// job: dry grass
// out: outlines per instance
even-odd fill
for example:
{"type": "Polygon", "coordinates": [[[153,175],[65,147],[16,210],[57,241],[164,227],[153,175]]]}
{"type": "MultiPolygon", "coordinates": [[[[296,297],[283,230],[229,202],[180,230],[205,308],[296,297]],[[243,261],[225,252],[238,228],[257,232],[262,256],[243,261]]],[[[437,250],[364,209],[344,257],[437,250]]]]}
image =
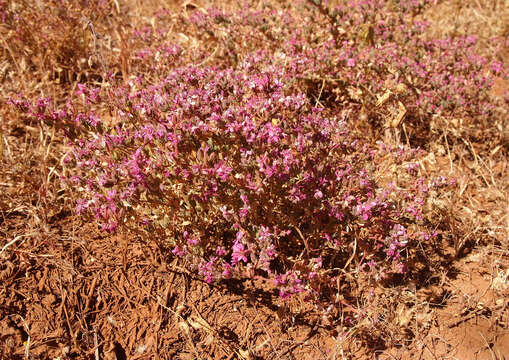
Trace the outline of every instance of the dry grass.
{"type": "MultiPolygon", "coordinates": [[[[434,145],[436,158],[441,158],[449,162],[449,169],[459,180],[458,200],[453,213],[464,232],[464,236],[456,241],[459,248],[469,245],[483,243],[507,249],[509,233],[509,191],[507,162],[509,139],[509,127],[508,108],[501,107],[498,120],[487,128],[474,127],[462,120],[453,123],[439,121],[434,125],[435,131],[442,134],[442,142],[434,145]],[[447,138],[458,138],[462,141],[450,147],[447,138]],[[470,139],[479,139],[475,143],[470,139]],[[493,142],[494,137],[499,141],[493,142]]],[[[496,57],[507,66],[509,61],[509,5],[506,1],[471,0],[473,1],[439,1],[438,4],[423,14],[423,18],[433,23],[427,35],[436,38],[443,38],[451,36],[462,36],[474,34],[480,38],[479,47],[480,51],[489,57],[496,57]]],[[[494,85],[491,95],[494,99],[509,89],[509,82],[501,77],[494,85]]]]}
{"type": "Polygon", "coordinates": [[[482,47],[486,54],[496,54],[501,58],[506,58],[503,52],[497,52],[500,40],[493,44],[489,40],[496,37],[509,40],[509,6],[506,1],[500,0],[483,0],[461,1],[462,0],[442,1],[439,0],[437,5],[423,14],[423,19],[430,21],[433,25],[427,34],[431,38],[440,38],[462,36],[470,35],[474,34],[480,38],[480,47],[482,47]]]}

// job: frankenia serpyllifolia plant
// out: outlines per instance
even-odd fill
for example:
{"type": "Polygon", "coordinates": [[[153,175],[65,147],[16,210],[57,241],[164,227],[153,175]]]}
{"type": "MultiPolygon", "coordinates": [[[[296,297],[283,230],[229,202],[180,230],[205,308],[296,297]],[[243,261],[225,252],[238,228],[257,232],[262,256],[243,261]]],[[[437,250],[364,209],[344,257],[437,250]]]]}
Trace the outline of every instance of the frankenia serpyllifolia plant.
{"type": "MultiPolygon", "coordinates": [[[[433,1],[390,2],[378,0],[348,0],[333,8],[320,1],[303,1],[292,7],[281,9],[268,4],[261,10],[253,10],[247,7],[239,11],[229,13],[216,8],[209,9],[207,14],[197,11],[180,20],[190,34],[207,45],[189,56],[199,62],[213,63],[222,68],[243,66],[241,59],[251,57],[260,63],[285,69],[296,91],[305,91],[319,104],[339,108],[346,113],[356,114],[362,109],[366,110],[377,127],[390,124],[390,119],[404,110],[407,128],[429,133],[430,118],[435,115],[450,119],[466,118],[476,123],[486,122],[493,118],[495,107],[488,94],[496,77],[507,77],[507,69],[498,58],[490,60],[477,54],[475,50],[477,39],[473,36],[450,39],[427,39],[424,35],[429,24],[416,16],[433,1]]],[[[356,115],[350,121],[358,122],[356,115]]]]}
{"type": "MultiPolygon", "coordinates": [[[[428,236],[423,224],[422,210],[430,189],[448,184],[443,178],[435,181],[418,177],[414,158],[417,152],[403,147],[392,148],[383,144],[372,146],[356,138],[342,119],[325,115],[321,109],[313,106],[303,93],[289,92],[285,74],[275,68],[262,71],[247,64],[242,71],[189,66],[174,70],[159,85],[120,87],[106,95],[115,112],[114,125],[107,125],[91,111],[84,111],[74,115],[76,139],[73,150],[64,160],[75,174],[66,180],[82,194],[76,209],[78,214],[92,214],[105,231],[114,231],[120,227],[138,231],[169,249],[210,282],[222,279],[259,276],[273,279],[283,299],[295,293],[305,293],[309,298],[330,306],[329,287],[334,287],[341,268],[349,266],[348,258],[355,255],[357,264],[369,264],[379,278],[395,273],[404,273],[408,247],[428,236]],[[388,165],[399,175],[387,181],[388,165]]],[[[13,101],[44,121],[67,120],[73,106],[66,111],[55,112],[48,101],[41,101],[32,107],[21,101],[13,101]]],[[[101,100],[96,90],[81,86],[79,91],[87,100],[87,106],[101,100]]]]}
{"type": "MultiPolygon", "coordinates": [[[[356,136],[351,124],[359,121],[361,108],[367,108],[382,121],[391,116],[385,106],[401,103],[407,112],[407,124],[426,122],[432,116],[489,116],[492,109],[486,94],[494,77],[506,73],[499,62],[490,63],[473,53],[473,38],[433,41],[419,38],[427,24],[403,18],[401,10],[391,8],[385,1],[348,1],[335,10],[322,11],[335,21],[325,21],[322,12],[312,5],[299,12],[268,9],[254,11],[247,9],[229,15],[215,8],[179,18],[191,35],[207,44],[203,51],[165,42],[169,33],[148,28],[133,31],[137,41],[146,47],[133,54],[132,72],[140,71],[138,79],[102,92],[88,85],[79,85],[78,93],[85,101],[78,107],[70,102],[61,110],[53,109],[50,101],[44,99],[33,105],[24,100],[12,100],[21,110],[45,122],[57,122],[73,141],[73,149],[64,160],[74,174],[66,179],[80,193],[76,213],[92,215],[107,232],[124,228],[158,242],[209,282],[236,277],[262,277],[274,280],[283,298],[301,292],[323,310],[342,300],[337,295],[338,278],[347,283],[352,268],[367,270],[374,281],[408,271],[418,242],[427,242],[434,235],[423,213],[433,189],[449,185],[448,179],[420,177],[417,150],[381,143],[374,144],[356,136]],[[114,116],[107,122],[96,110],[103,103],[114,116]],[[151,56],[162,60],[149,65],[151,56]],[[389,101],[380,100],[390,90],[389,101]],[[327,26],[338,27],[327,35],[327,26]],[[181,63],[182,59],[192,59],[188,64],[181,63]]],[[[405,11],[417,13],[422,4],[414,1],[405,11]]]]}

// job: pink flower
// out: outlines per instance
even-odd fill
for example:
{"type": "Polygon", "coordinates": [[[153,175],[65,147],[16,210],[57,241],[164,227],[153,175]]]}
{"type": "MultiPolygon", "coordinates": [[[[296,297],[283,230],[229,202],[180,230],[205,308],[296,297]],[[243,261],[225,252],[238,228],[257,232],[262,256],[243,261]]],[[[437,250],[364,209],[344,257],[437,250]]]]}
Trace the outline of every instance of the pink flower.
{"type": "Polygon", "coordinates": [[[248,260],[246,255],[250,252],[246,249],[245,250],[244,244],[240,243],[239,241],[235,241],[235,242],[232,248],[233,249],[232,256],[232,265],[238,264],[237,263],[242,260],[246,263],[247,263],[248,260]]]}
{"type": "Polygon", "coordinates": [[[215,258],[213,258],[213,259],[207,262],[203,262],[198,266],[199,274],[205,277],[205,281],[210,284],[213,280],[214,271],[213,267],[215,258]]]}
{"type": "Polygon", "coordinates": [[[280,289],[279,293],[279,297],[280,295],[281,299],[286,300],[290,298],[292,294],[289,292],[283,289],[280,289]]]}
{"type": "Polygon", "coordinates": [[[321,199],[323,198],[323,194],[320,190],[316,190],[318,191],[315,191],[314,195],[315,199],[321,199]]]}
{"type": "Polygon", "coordinates": [[[232,271],[233,269],[231,265],[227,263],[225,263],[223,267],[224,267],[224,269],[222,273],[222,276],[226,279],[230,279],[232,276],[232,271]]]}
{"type": "Polygon", "coordinates": [[[84,199],[79,199],[77,200],[76,211],[78,215],[80,215],[82,214],[87,210],[88,206],[88,202],[84,199]]]}
{"type": "Polygon", "coordinates": [[[216,253],[218,256],[222,256],[226,254],[226,251],[224,247],[220,246],[219,245],[216,249],[216,253]]]}
{"type": "Polygon", "coordinates": [[[216,175],[224,182],[227,181],[229,175],[232,171],[232,168],[226,165],[222,162],[216,164],[215,171],[216,171],[216,175]]]}
{"type": "Polygon", "coordinates": [[[185,247],[177,246],[172,250],[172,253],[177,256],[181,257],[185,255],[185,247]]]}

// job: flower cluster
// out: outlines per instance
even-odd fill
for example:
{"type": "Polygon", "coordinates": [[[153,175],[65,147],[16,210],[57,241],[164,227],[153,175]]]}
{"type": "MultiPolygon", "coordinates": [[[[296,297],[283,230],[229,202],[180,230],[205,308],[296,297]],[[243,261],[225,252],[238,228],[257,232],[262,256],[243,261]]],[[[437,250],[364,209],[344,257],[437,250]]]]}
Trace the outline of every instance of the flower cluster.
{"type": "MultiPolygon", "coordinates": [[[[354,244],[361,250],[363,263],[369,262],[387,276],[394,271],[402,271],[405,261],[405,249],[420,239],[424,230],[421,214],[427,193],[418,189],[444,186],[419,176],[410,165],[418,152],[404,147],[393,148],[384,144],[372,145],[358,138],[345,121],[313,105],[305,94],[292,91],[287,73],[276,68],[261,69],[252,63],[245,63],[240,70],[190,66],[174,69],[160,84],[119,87],[105,95],[115,109],[115,125],[106,125],[91,111],[78,111],[73,117],[78,135],[73,152],[64,159],[75,174],[67,180],[76,189],[81,189],[76,212],[92,214],[106,231],[115,231],[119,227],[138,230],[167,247],[209,282],[233,277],[260,276],[273,279],[283,298],[300,292],[316,300],[323,296],[322,290],[335,284],[336,272],[328,272],[323,268],[343,268],[354,244]],[[404,181],[380,182],[388,158],[406,175],[404,181]]],[[[81,87],[78,91],[89,96],[99,97],[94,90],[81,87]]],[[[55,116],[48,103],[36,105],[42,114],[41,106],[47,105],[48,116],[55,116]]]]}
{"type": "MultiPolygon", "coordinates": [[[[262,10],[245,9],[230,13],[212,7],[206,14],[197,10],[183,21],[191,33],[205,43],[213,43],[209,50],[195,52],[191,57],[200,63],[206,61],[225,68],[245,66],[246,62],[239,61],[240,54],[261,66],[284,69],[294,90],[303,91],[317,103],[328,109],[341,110],[349,122],[360,123],[356,115],[362,108],[368,115],[367,120],[377,134],[377,129],[388,127],[400,128],[403,118],[411,141],[430,136],[430,124],[433,117],[452,119],[464,118],[474,123],[488,123],[494,119],[497,106],[489,94],[496,78],[507,78],[508,68],[499,59],[480,56],[476,51],[477,37],[469,36],[446,39],[429,39],[423,35],[430,24],[420,19],[419,14],[434,1],[390,2],[379,0],[349,0],[334,8],[328,8],[324,2],[305,1],[299,6],[288,8],[275,8],[268,5],[262,10]]],[[[504,47],[505,40],[498,39],[499,46],[504,47]]],[[[509,94],[505,94],[505,104],[509,99],[509,94]]]]}

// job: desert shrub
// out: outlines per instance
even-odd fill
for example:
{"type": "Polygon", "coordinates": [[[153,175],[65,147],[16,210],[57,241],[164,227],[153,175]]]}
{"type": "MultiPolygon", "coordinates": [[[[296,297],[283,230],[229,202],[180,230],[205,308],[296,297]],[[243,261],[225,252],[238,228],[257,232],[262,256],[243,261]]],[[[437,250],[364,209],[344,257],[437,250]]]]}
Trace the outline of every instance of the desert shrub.
{"type": "Polygon", "coordinates": [[[372,145],[356,137],[345,121],[333,116],[326,116],[320,108],[313,106],[304,94],[291,91],[284,73],[276,68],[261,70],[256,62],[245,62],[240,70],[187,66],[172,71],[165,80],[156,85],[139,84],[115,89],[101,98],[96,90],[81,86],[80,91],[90,106],[100,101],[108,102],[115,113],[114,124],[105,124],[93,111],[53,110],[50,101],[42,100],[34,106],[22,101],[13,102],[45,122],[75,123],[72,134],[75,138],[73,150],[64,160],[74,171],[67,180],[81,195],[76,208],[78,214],[92,214],[104,230],[113,232],[119,228],[128,229],[165,247],[208,282],[224,279],[261,277],[271,279],[279,287],[282,298],[301,292],[323,310],[340,301],[336,287],[337,277],[344,277],[343,270],[365,267],[374,283],[407,272],[406,262],[414,257],[416,244],[430,239],[433,235],[422,214],[431,190],[449,185],[445,178],[429,179],[418,176],[417,151],[404,147],[393,148],[382,143],[372,145]]]}
{"type": "MultiPolygon", "coordinates": [[[[237,67],[248,57],[253,56],[267,65],[285,69],[290,75],[294,90],[304,92],[317,105],[353,116],[350,120],[355,126],[369,128],[373,136],[380,138],[386,128],[402,129],[403,123],[411,144],[424,146],[437,135],[442,136],[440,131],[433,133],[436,128],[448,124],[457,124],[460,118],[466,128],[488,128],[502,118],[497,108],[508,101],[507,94],[497,102],[489,95],[496,78],[507,78],[507,67],[499,59],[480,56],[476,51],[476,36],[467,36],[443,39],[429,39],[423,36],[430,24],[418,16],[432,1],[401,2],[373,1],[341,1],[336,7],[328,6],[321,2],[304,1],[292,6],[277,7],[273,4],[265,4],[259,9],[245,8],[230,12],[213,7],[205,11],[196,10],[185,17],[179,18],[179,26],[199,45],[185,51],[195,64],[205,62],[222,68],[237,67]],[[363,112],[362,122],[356,114],[363,112]]],[[[456,135],[469,137],[473,134],[457,131],[456,135]]],[[[504,47],[504,39],[492,39],[504,47]]],[[[481,134],[476,131],[475,140],[481,134]]]]}
{"type": "MultiPolygon", "coordinates": [[[[160,245],[209,282],[235,278],[263,278],[273,280],[283,298],[299,294],[315,304],[320,313],[331,314],[343,305],[361,272],[366,293],[392,279],[410,277],[432,249],[438,220],[429,215],[435,199],[453,180],[423,174],[417,161],[422,152],[394,141],[383,143],[383,129],[407,127],[412,141],[420,131],[424,140],[430,139],[430,124],[433,118],[466,118],[482,123],[492,120],[495,107],[488,94],[494,78],[507,76],[502,64],[475,55],[472,37],[429,41],[419,36],[427,24],[412,19],[427,3],[421,2],[346,1],[334,10],[318,2],[305,2],[293,8],[243,9],[230,13],[214,8],[175,18],[164,12],[157,15],[157,26],[141,27],[133,32],[135,51],[129,61],[137,78],[104,88],[82,83],[78,88],[79,99],[58,107],[49,99],[11,101],[20,111],[48,124],[54,124],[66,132],[73,148],[64,159],[69,176],[65,178],[78,198],[76,213],[91,216],[107,231],[125,230],[160,245]],[[168,40],[170,22],[199,46],[186,47],[176,39],[168,40]]],[[[354,311],[356,319],[362,318],[361,311],[354,311]]]]}

